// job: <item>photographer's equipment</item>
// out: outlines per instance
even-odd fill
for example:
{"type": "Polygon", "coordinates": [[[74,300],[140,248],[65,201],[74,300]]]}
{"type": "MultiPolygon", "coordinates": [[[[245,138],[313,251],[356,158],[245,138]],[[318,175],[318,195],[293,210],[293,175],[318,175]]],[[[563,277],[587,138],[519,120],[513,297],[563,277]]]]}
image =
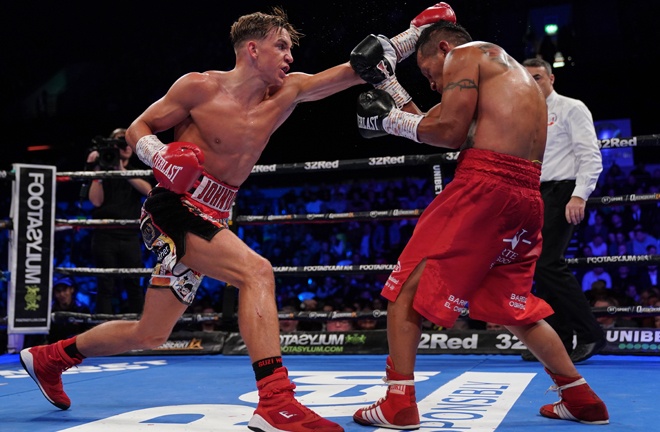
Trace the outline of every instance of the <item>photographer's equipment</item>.
{"type": "Polygon", "coordinates": [[[94,165],[98,164],[101,169],[108,170],[116,169],[119,164],[119,149],[124,150],[127,146],[126,138],[112,139],[98,136],[91,140],[93,145],[89,150],[91,152],[96,151],[100,154],[94,165]]]}

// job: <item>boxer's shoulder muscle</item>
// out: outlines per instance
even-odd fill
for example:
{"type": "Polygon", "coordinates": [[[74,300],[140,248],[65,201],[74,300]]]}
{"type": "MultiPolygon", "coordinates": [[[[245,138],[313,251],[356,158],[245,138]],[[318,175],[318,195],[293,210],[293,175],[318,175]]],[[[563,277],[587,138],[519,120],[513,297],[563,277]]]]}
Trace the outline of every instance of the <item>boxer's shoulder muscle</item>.
{"type": "Polygon", "coordinates": [[[208,72],[201,73],[197,72],[191,72],[182,76],[173,84],[168,93],[168,96],[173,97],[181,101],[184,101],[186,105],[196,105],[201,103],[206,100],[213,98],[217,95],[221,88],[221,80],[218,75],[208,72]]]}

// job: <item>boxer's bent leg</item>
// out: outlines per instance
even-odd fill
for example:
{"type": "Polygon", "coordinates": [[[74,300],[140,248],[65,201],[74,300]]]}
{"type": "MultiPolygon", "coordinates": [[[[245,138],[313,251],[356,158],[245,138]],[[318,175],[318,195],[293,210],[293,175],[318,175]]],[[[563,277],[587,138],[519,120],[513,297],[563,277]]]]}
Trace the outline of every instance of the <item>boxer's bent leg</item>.
{"type": "Polygon", "coordinates": [[[427,260],[423,260],[415,269],[404,283],[400,292],[395,301],[389,302],[387,310],[387,330],[389,350],[389,354],[397,372],[405,375],[413,374],[416,360],[416,355],[421,335],[421,327],[422,317],[413,307],[413,302],[419,281],[427,260]]]}
{"type": "Polygon", "coordinates": [[[178,301],[170,290],[160,289],[148,289],[147,291],[143,313],[139,321],[110,321],[99,325],[77,336],[76,344],[80,353],[87,357],[115,355],[135,349],[148,349],[157,347],[166,341],[179,318],[185,311],[187,306],[178,301]]]}
{"type": "Polygon", "coordinates": [[[544,320],[541,320],[532,324],[518,326],[506,325],[505,327],[513,334],[518,337],[544,366],[553,373],[566,376],[576,376],[578,373],[566,350],[562,341],[554,329],[544,320]]]}
{"type": "Polygon", "coordinates": [[[186,253],[181,261],[185,265],[209,277],[229,283],[239,289],[238,314],[239,329],[242,337],[245,342],[252,362],[266,358],[280,356],[279,325],[275,295],[275,286],[273,270],[269,262],[251,249],[231,231],[224,229],[218,233],[209,241],[191,234],[186,235],[186,253]]]}
{"type": "Polygon", "coordinates": [[[542,320],[535,323],[521,326],[506,326],[506,328],[519,338],[544,365],[548,373],[555,384],[550,390],[557,390],[560,400],[552,404],[547,404],[541,407],[540,414],[549,418],[576,421],[587,424],[609,424],[609,418],[608,411],[604,403],[595,393],[574,366],[557,333],[546,321],[542,320]]]}

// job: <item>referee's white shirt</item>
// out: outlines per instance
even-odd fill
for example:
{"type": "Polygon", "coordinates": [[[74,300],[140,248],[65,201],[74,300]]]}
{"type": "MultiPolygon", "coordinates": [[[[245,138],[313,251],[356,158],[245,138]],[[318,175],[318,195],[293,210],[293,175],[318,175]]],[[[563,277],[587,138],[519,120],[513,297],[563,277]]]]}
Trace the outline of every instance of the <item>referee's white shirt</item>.
{"type": "Polygon", "coordinates": [[[592,115],[586,106],[582,101],[561,95],[554,91],[546,98],[548,110],[548,131],[541,176],[541,182],[551,181],[576,180],[576,186],[572,195],[587,200],[596,187],[599,176],[602,170],[602,158],[594,125],[592,115]]]}

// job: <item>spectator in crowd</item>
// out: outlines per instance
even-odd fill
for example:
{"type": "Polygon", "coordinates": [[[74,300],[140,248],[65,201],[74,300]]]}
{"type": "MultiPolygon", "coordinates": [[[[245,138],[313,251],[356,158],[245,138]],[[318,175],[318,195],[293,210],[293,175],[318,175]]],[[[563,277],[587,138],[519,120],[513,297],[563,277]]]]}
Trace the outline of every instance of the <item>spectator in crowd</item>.
{"type": "Polygon", "coordinates": [[[629,173],[626,178],[625,182],[621,185],[621,192],[624,194],[635,194],[639,192],[642,186],[637,177],[633,173],[629,173]]]}
{"type": "Polygon", "coordinates": [[[582,248],[581,252],[581,256],[584,257],[593,257],[594,255],[594,254],[590,245],[584,245],[582,248]]]}
{"type": "Polygon", "coordinates": [[[335,262],[341,261],[343,259],[348,256],[349,251],[350,253],[350,248],[348,244],[346,234],[342,233],[338,233],[334,234],[331,238],[330,252],[335,262]]]}
{"type": "Polygon", "coordinates": [[[611,255],[619,256],[623,256],[630,255],[630,250],[627,244],[619,244],[617,245],[616,246],[616,251],[611,255]]]}
{"type": "Polygon", "coordinates": [[[347,211],[348,203],[346,199],[346,191],[342,188],[335,188],[331,196],[331,200],[327,203],[327,207],[329,212],[338,213],[344,213],[347,211]]]}
{"type": "MultiPolygon", "coordinates": [[[[378,326],[378,320],[374,318],[369,317],[365,317],[357,320],[355,324],[355,329],[360,330],[375,330],[378,326]]],[[[365,307],[358,311],[362,314],[372,314],[373,310],[369,307],[365,307]]]]}
{"type": "Polygon", "coordinates": [[[597,233],[593,236],[591,240],[587,243],[591,250],[594,256],[608,256],[608,244],[606,243],[602,234],[597,233]]]}
{"type": "Polygon", "coordinates": [[[635,178],[638,184],[642,187],[649,187],[651,179],[651,175],[647,169],[645,163],[640,161],[636,163],[634,167],[629,174],[635,178]]]}
{"type": "Polygon", "coordinates": [[[639,286],[639,281],[635,272],[629,267],[631,266],[623,265],[616,266],[611,275],[612,283],[612,287],[611,287],[613,295],[621,305],[630,305],[630,302],[634,302],[634,299],[625,300],[622,298],[627,296],[628,287],[632,285],[635,287],[639,286]]]}
{"type": "Polygon", "coordinates": [[[314,214],[325,213],[326,208],[324,203],[319,197],[319,192],[312,190],[306,190],[303,198],[305,199],[305,214],[314,214]]]}
{"type": "Polygon", "coordinates": [[[334,298],[337,294],[339,290],[338,281],[332,276],[328,275],[323,278],[322,283],[318,286],[315,293],[315,297],[322,300],[329,298],[334,298]]]}
{"type": "MultiPolygon", "coordinates": [[[[52,312],[69,312],[86,314],[90,314],[90,308],[76,299],[76,287],[73,281],[70,277],[65,277],[57,279],[53,282],[53,295],[52,312]]],[[[88,326],[79,322],[73,321],[60,317],[53,320],[48,336],[48,342],[52,343],[69,338],[86,330],[88,326]]]]}
{"type": "Polygon", "coordinates": [[[611,236],[620,232],[625,234],[628,240],[630,236],[629,234],[632,230],[634,226],[631,222],[626,220],[623,214],[618,212],[612,212],[609,217],[608,229],[610,238],[610,243],[614,242],[611,236]]]}
{"type": "Polygon", "coordinates": [[[635,255],[644,255],[648,253],[648,247],[653,246],[657,248],[658,244],[658,240],[654,237],[649,234],[645,228],[645,227],[640,224],[636,224],[634,228],[632,235],[631,243],[632,247],[632,253],[635,255]]]}
{"type": "Polygon", "coordinates": [[[592,289],[593,283],[599,281],[603,281],[606,288],[612,288],[612,281],[611,277],[608,272],[605,271],[604,267],[599,266],[593,268],[585,273],[582,279],[582,291],[585,292],[592,289]]]}
{"type": "MultiPolygon", "coordinates": [[[[647,229],[650,234],[654,237],[660,239],[660,201],[656,201],[655,203],[651,203],[647,204],[649,215],[647,223],[647,229]]],[[[660,196],[660,186],[654,185],[650,188],[649,192],[656,195],[656,196],[660,196]]],[[[656,171],[660,171],[660,169],[656,171]]]]}
{"type": "MultiPolygon", "coordinates": [[[[650,288],[642,289],[639,294],[639,305],[646,307],[652,307],[657,304],[660,299],[660,290],[656,287],[652,287],[650,288]]],[[[640,327],[647,328],[651,328],[655,326],[655,321],[654,317],[649,316],[645,316],[637,319],[640,324],[640,327]]]]}
{"type": "MultiPolygon", "coordinates": [[[[355,329],[353,320],[348,319],[338,319],[334,320],[328,320],[326,326],[326,331],[331,332],[347,332],[352,331],[355,329]]],[[[354,313],[355,311],[350,307],[343,307],[341,311],[343,313],[354,313]]]]}
{"type": "MultiPolygon", "coordinates": [[[[626,327],[628,328],[633,327],[638,327],[638,322],[615,315],[605,315],[597,317],[597,320],[603,329],[608,329],[626,327]]],[[[604,296],[594,300],[592,303],[593,307],[597,308],[618,307],[619,305],[618,301],[614,298],[609,296],[604,296]]]]}
{"type": "Polygon", "coordinates": [[[614,256],[627,255],[632,254],[632,245],[627,234],[622,231],[618,231],[609,234],[609,246],[608,255],[614,256]]]}
{"type": "Polygon", "coordinates": [[[584,242],[588,242],[593,239],[596,235],[600,235],[602,237],[603,241],[607,241],[609,237],[609,228],[605,222],[605,218],[601,212],[596,211],[593,215],[593,222],[584,227],[581,233],[584,242]]]}
{"type": "MultiPolygon", "coordinates": [[[[308,320],[308,321],[303,320],[298,323],[298,330],[303,331],[321,331],[323,328],[323,323],[319,321],[308,320]]],[[[317,300],[313,298],[305,298],[301,303],[300,310],[306,312],[313,312],[319,310],[319,304],[317,300]]]]}
{"type": "Polygon", "coordinates": [[[656,263],[655,263],[644,266],[641,270],[639,276],[639,288],[643,290],[651,288],[657,288],[659,280],[658,279],[658,267],[656,263]]]}
{"type": "MultiPolygon", "coordinates": [[[[206,320],[202,321],[201,326],[201,331],[206,332],[213,332],[218,330],[217,326],[218,324],[218,315],[214,315],[211,320],[206,320]]],[[[201,309],[201,314],[210,318],[213,314],[217,314],[216,310],[211,306],[206,306],[201,309]]]]}
{"type": "MultiPolygon", "coordinates": [[[[289,333],[294,332],[298,330],[298,325],[299,321],[295,319],[280,319],[279,322],[280,333],[289,333]]],[[[286,305],[281,308],[281,312],[290,314],[295,315],[298,311],[294,306],[286,305]]]]}
{"type": "Polygon", "coordinates": [[[639,202],[633,202],[627,209],[629,217],[634,225],[640,225],[646,227],[650,226],[651,218],[651,212],[647,208],[643,208],[639,202]]]}
{"type": "Polygon", "coordinates": [[[612,162],[612,163],[606,171],[605,174],[605,178],[612,178],[617,184],[621,182],[625,177],[625,175],[620,165],[619,166],[616,162],[612,162]]]}
{"type": "Polygon", "coordinates": [[[590,289],[584,292],[585,295],[591,305],[595,299],[607,296],[610,291],[610,289],[606,287],[606,281],[600,279],[593,282],[590,289]]]}
{"type": "MultiPolygon", "coordinates": [[[[639,269],[638,279],[640,288],[644,289],[658,286],[658,263],[653,262],[639,269]]],[[[658,255],[658,250],[657,246],[649,245],[646,249],[646,255],[658,255]]]]}
{"type": "Polygon", "coordinates": [[[660,297],[660,290],[656,287],[651,287],[647,288],[640,289],[639,296],[639,305],[646,307],[653,305],[660,297]]]}

